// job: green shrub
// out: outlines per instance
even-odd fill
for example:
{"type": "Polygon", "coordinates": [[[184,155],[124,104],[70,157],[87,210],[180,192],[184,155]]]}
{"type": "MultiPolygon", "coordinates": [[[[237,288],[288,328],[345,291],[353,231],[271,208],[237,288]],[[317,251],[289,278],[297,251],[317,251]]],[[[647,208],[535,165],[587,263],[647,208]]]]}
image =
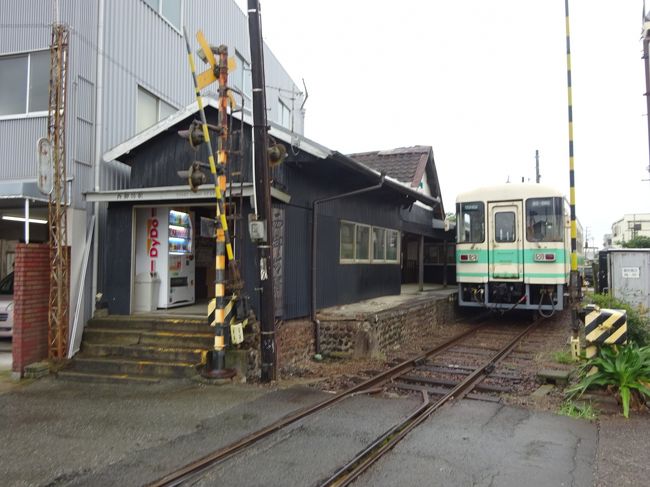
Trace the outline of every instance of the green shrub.
{"type": "Polygon", "coordinates": [[[569,398],[580,396],[591,386],[602,386],[619,395],[622,404],[624,417],[628,418],[631,398],[641,405],[650,395],[650,346],[640,347],[633,343],[618,349],[614,347],[604,347],[600,349],[598,355],[587,362],[579,369],[579,382],[567,390],[569,398]]]}
{"type": "Polygon", "coordinates": [[[593,407],[591,403],[587,403],[581,404],[574,402],[570,400],[566,400],[562,405],[558,411],[558,414],[575,418],[578,418],[590,420],[595,420],[597,417],[597,411],[593,407]]]}
{"type": "Polygon", "coordinates": [[[628,339],[632,342],[640,346],[650,345],[650,320],[641,314],[639,310],[628,303],[617,299],[608,294],[590,293],[585,294],[585,302],[596,304],[599,308],[620,309],[624,309],[627,313],[628,339]]]}
{"type": "Polygon", "coordinates": [[[564,351],[557,351],[552,353],[553,360],[558,363],[563,364],[571,364],[575,363],[575,362],[570,351],[566,351],[562,350],[564,351]]]}

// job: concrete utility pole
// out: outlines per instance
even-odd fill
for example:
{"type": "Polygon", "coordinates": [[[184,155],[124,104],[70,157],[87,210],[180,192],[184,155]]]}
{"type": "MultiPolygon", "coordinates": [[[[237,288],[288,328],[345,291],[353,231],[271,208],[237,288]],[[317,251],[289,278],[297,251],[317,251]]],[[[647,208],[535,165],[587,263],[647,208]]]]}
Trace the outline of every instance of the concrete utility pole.
{"type": "Polygon", "coordinates": [[[536,171],[536,183],[539,184],[540,182],[541,177],[540,173],[539,156],[539,151],[537,150],[535,151],[536,171]]]}
{"type": "MultiPolygon", "coordinates": [[[[645,9],[645,3],[644,1],[643,24],[643,54],[645,77],[645,81],[646,91],[644,95],[646,98],[646,112],[648,136],[648,141],[649,155],[650,153],[650,64],[649,55],[650,51],[649,47],[650,41],[650,20],[646,14],[645,9]]],[[[650,164],[647,169],[650,171],[650,164]]]]}
{"type": "Polygon", "coordinates": [[[272,216],[268,156],[268,132],[266,109],[263,44],[261,28],[259,0],[248,0],[248,13],[251,59],[253,102],[254,169],[255,177],[257,220],[264,223],[264,237],[258,241],[258,255],[260,278],[260,293],[261,351],[261,380],[266,383],[276,379],[275,313],[274,308],[272,246],[272,216]]]}
{"type": "Polygon", "coordinates": [[[571,244],[570,300],[571,304],[571,328],[572,332],[571,341],[571,349],[574,360],[578,360],[580,353],[580,343],[579,339],[580,325],[578,318],[578,309],[580,305],[580,294],[577,253],[577,233],[575,191],[574,151],[573,138],[573,120],[572,97],[571,62],[570,40],[569,7],[569,0],[565,0],[565,21],[566,43],[567,79],[568,109],[569,147],[570,183],[570,210],[571,224],[570,228],[571,244]]]}

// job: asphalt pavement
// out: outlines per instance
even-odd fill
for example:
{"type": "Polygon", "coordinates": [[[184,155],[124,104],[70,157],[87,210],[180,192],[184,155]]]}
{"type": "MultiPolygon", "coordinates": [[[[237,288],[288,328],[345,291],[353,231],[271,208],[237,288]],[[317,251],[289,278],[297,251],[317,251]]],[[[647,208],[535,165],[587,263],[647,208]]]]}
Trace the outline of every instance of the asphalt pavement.
{"type": "MultiPolygon", "coordinates": [[[[300,385],[285,389],[250,385],[213,386],[184,381],[172,381],[153,386],[96,385],[59,381],[49,377],[0,394],[0,478],[5,486],[42,485],[144,485],[195,459],[232,442],[294,411],[329,396],[324,393],[300,385]]],[[[444,408],[401,443],[360,481],[361,485],[527,485],[563,485],[592,486],[598,434],[595,423],[488,403],[464,402],[455,408],[444,408]]],[[[197,485],[309,486],[318,484],[373,439],[418,407],[419,399],[392,399],[359,395],[274,435],[236,458],[221,464],[197,481],[197,485]]]]}
{"type": "Polygon", "coordinates": [[[598,434],[596,424],[549,413],[539,413],[492,403],[473,401],[464,401],[453,407],[445,407],[415,430],[355,484],[366,486],[460,486],[540,487],[559,486],[585,487],[594,485],[593,467],[596,454],[598,434]]]}

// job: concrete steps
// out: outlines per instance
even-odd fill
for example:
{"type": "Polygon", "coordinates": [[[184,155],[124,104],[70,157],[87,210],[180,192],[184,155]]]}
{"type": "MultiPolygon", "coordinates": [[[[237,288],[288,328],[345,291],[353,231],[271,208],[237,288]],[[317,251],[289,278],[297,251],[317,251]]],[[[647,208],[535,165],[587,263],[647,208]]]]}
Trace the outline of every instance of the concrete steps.
{"type": "Polygon", "coordinates": [[[151,377],[181,378],[190,376],[195,373],[195,363],[187,362],[168,362],[160,360],[147,360],[129,359],[121,357],[91,358],[83,357],[78,357],[75,361],[75,370],[81,370],[88,372],[99,374],[151,377]]]}
{"type": "Polygon", "coordinates": [[[188,348],[148,346],[142,345],[124,345],[104,343],[94,343],[86,342],[83,347],[83,351],[79,357],[120,357],[144,360],[158,360],[168,362],[184,362],[197,363],[201,361],[202,357],[202,353],[207,348],[188,348]]]}
{"type": "Polygon", "coordinates": [[[113,383],[147,385],[156,384],[160,382],[161,378],[151,377],[143,377],[114,374],[94,374],[86,372],[78,372],[66,369],[58,372],[57,377],[60,380],[70,380],[78,382],[107,383],[113,383]]]}
{"type": "Polygon", "coordinates": [[[84,331],[80,353],[72,361],[70,367],[59,372],[59,377],[68,380],[92,382],[143,384],[154,384],[165,378],[185,378],[197,375],[197,367],[201,362],[204,352],[211,348],[214,338],[213,332],[204,319],[151,317],[110,316],[90,320],[84,331]]]}
{"type": "Polygon", "coordinates": [[[181,343],[183,347],[193,348],[191,349],[209,347],[212,342],[214,335],[209,331],[202,333],[192,333],[168,331],[152,331],[137,329],[116,329],[90,328],[84,331],[83,341],[88,343],[101,344],[128,345],[155,346],[163,348],[168,348],[176,346],[181,343]]]}
{"type": "Polygon", "coordinates": [[[206,318],[154,318],[149,316],[143,317],[138,316],[110,315],[105,317],[95,318],[90,319],[86,325],[86,329],[98,328],[107,329],[124,329],[127,324],[129,329],[136,329],[152,331],[174,331],[194,333],[206,332],[206,318]]]}

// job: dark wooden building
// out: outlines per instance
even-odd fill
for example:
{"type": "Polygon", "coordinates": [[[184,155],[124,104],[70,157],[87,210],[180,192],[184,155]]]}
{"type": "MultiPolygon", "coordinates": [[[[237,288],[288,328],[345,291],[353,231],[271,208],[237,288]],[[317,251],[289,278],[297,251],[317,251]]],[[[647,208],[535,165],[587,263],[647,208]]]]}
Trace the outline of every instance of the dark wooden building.
{"type": "MultiPolygon", "coordinates": [[[[415,282],[410,248],[421,244],[440,245],[454,237],[444,230],[444,211],[431,148],[419,148],[408,157],[419,160],[409,182],[390,168],[382,168],[368,155],[348,156],[329,149],[272,123],[269,134],[288,149],[288,158],[272,170],[276,313],[284,320],[308,316],[313,310],[384,295],[399,294],[402,282],[415,282]]],[[[210,183],[193,193],[177,172],[187,169],[193,160],[208,161],[205,147],[195,151],[177,133],[198,117],[193,104],[111,150],[104,159],[117,160],[131,167],[130,189],[89,193],[87,200],[108,203],[106,222],[100,229],[102,245],[100,291],[111,314],[129,314],[134,312],[134,283],[140,267],[137,232],[142,226],[142,212],[157,207],[182,209],[193,214],[195,235],[193,254],[195,260],[194,289],[197,303],[211,297],[214,243],[209,224],[214,216],[214,190],[210,183]]],[[[239,155],[230,162],[230,183],[227,190],[235,251],[253,308],[257,308],[258,273],[255,262],[256,250],[248,235],[248,215],[254,211],[251,159],[251,131],[246,116],[243,123],[233,117],[231,129],[237,135],[231,151],[239,155]]],[[[209,122],[216,124],[216,101],[208,99],[206,111],[209,122]]],[[[443,282],[442,274],[430,272],[424,281],[443,282]]]]}

